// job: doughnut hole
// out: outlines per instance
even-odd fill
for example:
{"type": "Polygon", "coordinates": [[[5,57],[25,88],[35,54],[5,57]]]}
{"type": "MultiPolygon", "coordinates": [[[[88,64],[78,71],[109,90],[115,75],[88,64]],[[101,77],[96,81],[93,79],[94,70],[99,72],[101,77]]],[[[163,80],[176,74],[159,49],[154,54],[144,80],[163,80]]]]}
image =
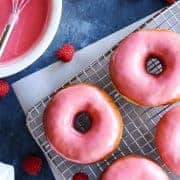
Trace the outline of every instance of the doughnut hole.
{"type": "Polygon", "coordinates": [[[163,73],[165,69],[165,65],[161,62],[163,61],[155,57],[152,56],[148,58],[145,65],[146,67],[147,74],[148,73],[152,75],[159,75],[163,73]]]}
{"type": "Polygon", "coordinates": [[[86,112],[80,112],[76,114],[74,118],[74,122],[73,125],[74,129],[79,132],[84,134],[85,133],[89,131],[91,129],[92,125],[92,116],[91,118],[90,113],[86,112]]]}

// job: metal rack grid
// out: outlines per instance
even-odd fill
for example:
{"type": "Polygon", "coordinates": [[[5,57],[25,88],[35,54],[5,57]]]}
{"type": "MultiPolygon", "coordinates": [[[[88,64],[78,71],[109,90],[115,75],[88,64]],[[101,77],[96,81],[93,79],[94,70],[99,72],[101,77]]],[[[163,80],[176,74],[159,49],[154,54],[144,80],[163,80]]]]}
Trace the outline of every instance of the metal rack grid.
{"type": "MultiPolygon", "coordinates": [[[[96,180],[102,173],[105,168],[112,163],[115,159],[132,153],[136,153],[145,155],[150,157],[159,163],[169,174],[172,180],[179,179],[180,178],[171,173],[161,161],[154,144],[154,133],[155,127],[160,118],[172,105],[168,105],[160,107],[153,108],[141,107],[135,105],[128,102],[114,89],[111,81],[109,77],[108,69],[109,59],[115,48],[114,47],[101,57],[93,62],[90,66],[74,77],[68,81],[65,85],[83,82],[90,82],[94,83],[103,88],[110,94],[116,103],[118,105],[123,117],[125,125],[124,131],[123,138],[118,149],[114,152],[110,158],[104,161],[95,164],[89,165],[78,165],[67,161],[61,157],[56,154],[51,148],[48,142],[44,133],[42,118],[42,114],[53,94],[43,99],[30,110],[27,115],[27,126],[31,134],[46,156],[48,160],[52,163],[54,167],[60,175],[60,179],[71,179],[74,173],[79,171],[83,171],[87,173],[92,180],[96,180]]],[[[161,28],[171,29],[177,32],[180,32],[180,0],[172,6],[164,10],[142,26],[140,28],[148,29],[161,28]]],[[[152,73],[157,73],[161,70],[162,66],[156,59],[152,59],[148,64],[148,71],[152,73]]],[[[65,86],[61,86],[60,89],[64,87],[65,86]]]]}

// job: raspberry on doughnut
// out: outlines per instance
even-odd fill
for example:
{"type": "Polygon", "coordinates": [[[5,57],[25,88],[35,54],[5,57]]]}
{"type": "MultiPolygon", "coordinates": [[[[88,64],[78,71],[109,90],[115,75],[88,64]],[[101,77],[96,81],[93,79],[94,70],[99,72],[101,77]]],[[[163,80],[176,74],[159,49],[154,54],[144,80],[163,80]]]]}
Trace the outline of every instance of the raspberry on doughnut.
{"type": "Polygon", "coordinates": [[[180,100],[180,78],[179,74],[180,64],[180,35],[175,32],[167,30],[142,30],[137,32],[133,33],[120,43],[118,48],[117,48],[112,56],[110,64],[110,75],[113,82],[116,87],[121,94],[128,100],[140,105],[147,106],[157,106],[175,102],[180,100]],[[146,68],[147,60],[152,57],[159,59],[163,67],[163,71],[157,75],[153,75],[147,72],[146,68]]]}
{"type": "Polygon", "coordinates": [[[156,128],[156,146],[161,158],[168,167],[168,168],[172,170],[175,174],[180,175],[180,106],[176,106],[178,107],[173,108],[164,115],[159,122],[156,128]]]}
{"type": "Polygon", "coordinates": [[[101,180],[169,180],[168,176],[166,174],[160,166],[151,160],[142,156],[136,155],[128,155],[128,156],[121,158],[112,163],[112,165],[111,165],[106,169],[101,178],[101,180]]]}
{"type": "Polygon", "coordinates": [[[122,136],[123,128],[123,123],[121,115],[118,108],[114,102],[111,98],[106,92],[99,88],[94,85],[86,84],[79,84],[75,85],[69,86],[61,90],[53,97],[51,101],[48,105],[45,111],[44,116],[44,126],[46,135],[49,142],[52,148],[60,155],[70,161],[82,164],[87,164],[91,163],[96,162],[105,158],[111,154],[119,145],[122,136]],[[75,124],[86,120],[86,125],[90,126],[84,129],[80,128],[75,124]]]}

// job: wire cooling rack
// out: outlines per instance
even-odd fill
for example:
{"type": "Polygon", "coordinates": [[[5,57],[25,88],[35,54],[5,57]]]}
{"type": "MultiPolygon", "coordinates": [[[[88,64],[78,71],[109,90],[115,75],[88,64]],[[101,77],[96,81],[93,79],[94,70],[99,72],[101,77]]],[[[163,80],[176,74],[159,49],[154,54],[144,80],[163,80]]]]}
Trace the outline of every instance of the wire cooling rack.
{"type": "MultiPolygon", "coordinates": [[[[108,69],[109,59],[115,48],[114,47],[101,57],[93,62],[90,66],[77,75],[66,83],[65,85],[83,82],[90,82],[94,83],[103,88],[110,94],[118,106],[122,114],[124,120],[125,126],[123,138],[118,149],[114,152],[110,158],[98,163],[84,166],[71,163],[56,154],[51,148],[48,142],[44,133],[42,118],[43,111],[53,95],[53,94],[43,99],[30,110],[27,115],[27,126],[31,134],[46,156],[60,175],[60,179],[72,179],[73,174],[79,171],[84,171],[89,175],[90,179],[95,180],[99,178],[105,168],[111,164],[115,160],[122,156],[134,153],[145,155],[150,157],[156,161],[167,171],[169,175],[172,180],[179,179],[180,178],[171,173],[161,161],[154,144],[154,133],[155,127],[160,118],[170,107],[170,105],[160,107],[152,108],[140,107],[135,105],[128,102],[114,89],[111,81],[109,77],[108,69]]],[[[172,6],[164,10],[159,14],[157,15],[140,27],[140,29],[145,29],[164,28],[173,30],[180,33],[180,0],[172,6]]],[[[147,68],[150,73],[155,74],[161,71],[162,67],[159,61],[155,59],[151,59],[147,64],[147,68]]],[[[60,89],[64,87],[65,86],[61,86],[60,89]]]]}

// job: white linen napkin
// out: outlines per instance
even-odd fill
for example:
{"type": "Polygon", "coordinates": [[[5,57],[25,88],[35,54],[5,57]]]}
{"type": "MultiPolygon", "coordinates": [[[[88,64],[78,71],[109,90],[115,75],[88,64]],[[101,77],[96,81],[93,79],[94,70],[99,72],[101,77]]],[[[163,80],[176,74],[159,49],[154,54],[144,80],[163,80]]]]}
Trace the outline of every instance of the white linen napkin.
{"type": "Polygon", "coordinates": [[[14,167],[10,165],[2,163],[1,161],[0,164],[0,180],[15,180],[14,167]]]}

